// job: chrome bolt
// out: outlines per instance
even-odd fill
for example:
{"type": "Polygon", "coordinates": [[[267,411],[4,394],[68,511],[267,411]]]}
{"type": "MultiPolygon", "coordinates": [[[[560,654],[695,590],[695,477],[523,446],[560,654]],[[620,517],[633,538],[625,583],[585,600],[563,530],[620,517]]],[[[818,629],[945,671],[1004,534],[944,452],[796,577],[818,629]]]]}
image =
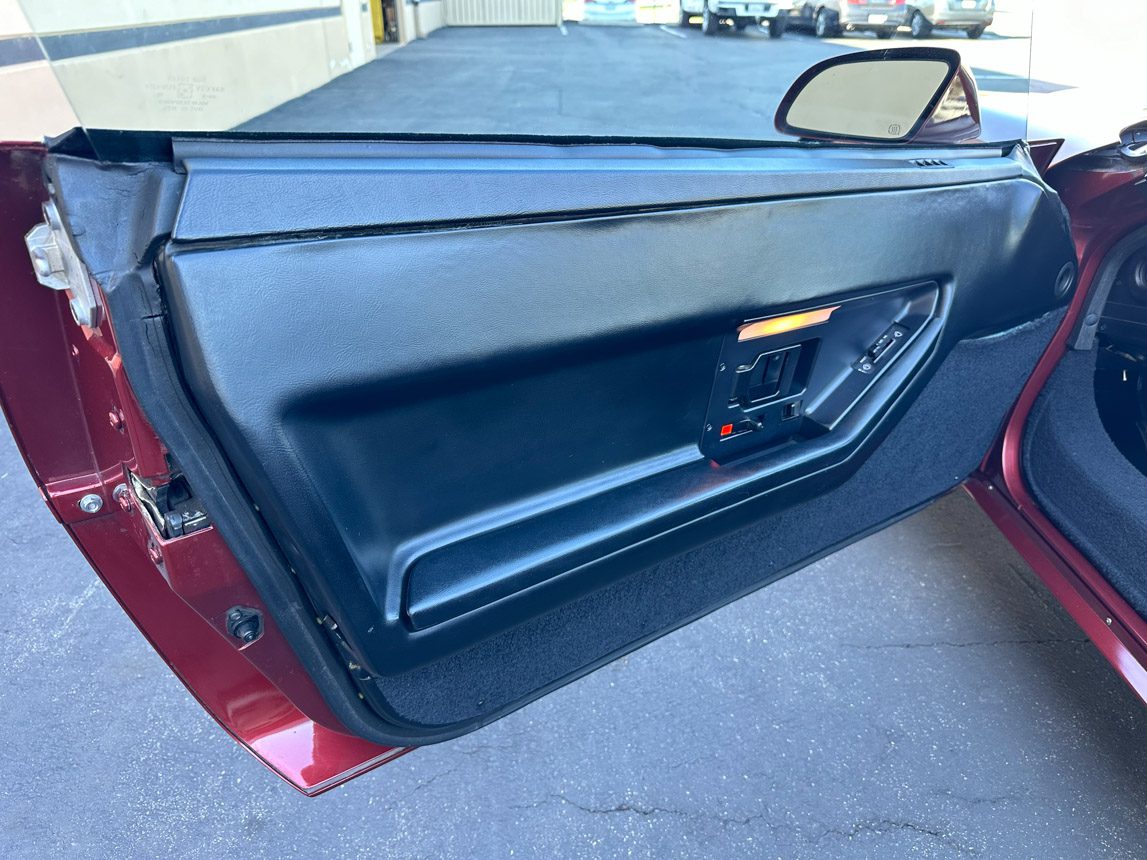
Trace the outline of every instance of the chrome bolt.
{"type": "Polygon", "coordinates": [[[90,514],[98,513],[103,507],[103,500],[101,496],[93,493],[85,494],[79,501],[78,506],[81,511],[90,514]]]}
{"type": "Polygon", "coordinates": [[[122,510],[127,511],[131,509],[131,497],[126,483],[120,483],[113,489],[112,497],[118,504],[122,510]]]}

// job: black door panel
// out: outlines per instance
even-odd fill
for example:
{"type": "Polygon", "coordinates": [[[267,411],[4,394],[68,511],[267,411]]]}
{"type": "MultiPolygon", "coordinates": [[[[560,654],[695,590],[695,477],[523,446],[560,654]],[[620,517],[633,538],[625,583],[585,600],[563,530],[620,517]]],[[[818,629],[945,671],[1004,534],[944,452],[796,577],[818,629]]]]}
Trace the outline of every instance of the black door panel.
{"type": "MultiPolygon", "coordinates": [[[[709,611],[773,581],[909,513],[952,488],[976,468],[1063,316],[1061,309],[1004,333],[958,343],[890,434],[879,444],[857,454],[863,462],[853,476],[833,490],[815,479],[777,490],[756,510],[733,509],[727,526],[738,530],[691,550],[681,541],[682,555],[614,580],[551,613],[526,621],[505,635],[486,640],[422,668],[378,679],[366,689],[371,702],[392,721],[422,732],[429,726],[458,726],[484,722],[709,611]]],[[[888,559],[889,564],[912,563],[902,558],[888,559]]],[[[896,624],[893,609],[887,623],[896,624]]]]}
{"type": "MultiPolygon", "coordinates": [[[[907,290],[888,291],[873,298],[843,300],[830,322],[743,344],[741,348],[787,353],[794,364],[805,363],[812,369],[799,392],[745,408],[730,401],[733,353],[720,352],[709,415],[698,421],[695,405],[680,414],[687,420],[683,433],[713,438],[712,447],[735,446],[718,457],[699,456],[696,446],[683,446],[654,461],[645,460],[619,472],[601,475],[581,488],[533,498],[519,509],[503,508],[479,527],[416,540],[402,553],[401,577],[406,601],[400,600],[401,639],[387,652],[391,659],[408,640],[405,630],[428,631],[417,638],[419,648],[431,650],[431,636],[447,644],[490,635],[625,572],[639,546],[643,563],[666,556],[654,546],[674,530],[701,527],[712,535],[722,513],[733,506],[756,502],[759,494],[844,461],[879,414],[879,407],[923,363],[938,335],[939,288],[934,284],[907,290]],[[851,368],[870,342],[909,306],[917,311],[899,318],[912,323],[920,342],[906,344],[903,360],[893,366],[891,354],[881,358],[888,377],[851,368]],[[764,423],[722,439],[717,438],[725,421],[764,423]],[[784,407],[802,403],[800,416],[782,417],[784,407]]],[[[639,394],[645,384],[669,390],[689,387],[690,376],[658,362],[637,376],[608,373],[618,385],[617,397],[604,404],[582,398],[599,418],[591,432],[607,440],[614,432],[613,416],[634,413],[642,423],[620,430],[641,436],[664,415],[639,394]]],[[[557,402],[551,415],[555,421],[565,406],[557,402]]],[[[708,381],[691,388],[703,391],[708,381]]]]}
{"type": "MultiPolygon", "coordinates": [[[[163,315],[148,312],[147,289],[109,289],[125,356],[139,399],[224,534],[266,595],[294,575],[312,606],[288,600],[313,661],[316,614],[337,622],[335,660],[324,658],[320,683],[350,661],[357,670],[337,683],[361,693],[386,723],[359,714],[355,730],[385,742],[417,742],[457,734],[917,506],[960,481],[974,468],[1054,325],[1056,274],[1073,253],[1059,204],[1017,154],[962,149],[954,171],[918,171],[905,150],[721,152],[608,146],[526,147],[440,144],[353,150],[341,162],[301,145],[289,153],[199,144],[182,146],[187,176],[171,237],[151,240],[163,315]],[[746,339],[741,328],[752,321],[832,308],[827,316],[802,327],[746,339]],[[277,188],[284,205],[256,205],[254,188],[277,188]],[[836,183],[850,193],[808,194],[836,183]],[[840,176],[819,172],[835,157],[840,176]],[[253,551],[270,537],[274,552],[253,551]]],[[[99,180],[72,162],[57,171],[64,188],[99,180]]],[[[72,196],[94,207],[97,193],[72,196]]]]}
{"type": "Polygon", "coordinates": [[[402,143],[359,141],[225,141],[189,139],[174,142],[174,159],[188,177],[172,237],[180,242],[223,241],[243,236],[409,228],[424,225],[503,223],[518,220],[543,220],[605,212],[664,210],[722,202],[946,186],[1021,178],[1021,162],[984,149],[870,151],[860,147],[795,149],[788,145],[733,149],[616,145],[402,143]],[[917,159],[940,157],[947,163],[943,169],[917,166],[917,159]]]}

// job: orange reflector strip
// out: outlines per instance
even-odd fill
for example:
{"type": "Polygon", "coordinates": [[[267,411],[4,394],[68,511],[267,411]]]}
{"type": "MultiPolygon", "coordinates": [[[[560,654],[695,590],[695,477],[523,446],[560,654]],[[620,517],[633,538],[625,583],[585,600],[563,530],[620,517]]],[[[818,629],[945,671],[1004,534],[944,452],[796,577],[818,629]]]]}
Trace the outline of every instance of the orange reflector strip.
{"type": "Polygon", "coordinates": [[[745,341],[792,331],[826,322],[839,306],[833,306],[810,311],[781,316],[745,324],[738,331],[738,341],[745,341]]]}

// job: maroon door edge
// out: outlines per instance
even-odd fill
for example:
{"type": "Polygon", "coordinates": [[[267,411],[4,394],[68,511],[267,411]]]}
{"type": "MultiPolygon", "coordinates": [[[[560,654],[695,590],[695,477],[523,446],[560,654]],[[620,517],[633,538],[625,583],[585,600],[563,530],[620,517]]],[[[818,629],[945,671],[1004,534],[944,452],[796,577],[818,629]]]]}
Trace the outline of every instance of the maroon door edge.
{"type": "Polygon", "coordinates": [[[1059,164],[1047,174],[1047,181],[1059,192],[1070,214],[1079,267],[1079,284],[1064,320],[1023,390],[998,439],[977,472],[964,483],[965,487],[1140,699],[1147,703],[1147,624],[1037,506],[1024,480],[1021,452],[1026,421],[1041,390],[1065,352],[1076,323],[1085,306],[1103,260],[1118,240],[1147,223],[1147,198],[1141,190],[1147,168],[1104,155],[1084,154],[1059,164]]]}
{"type": "Polygon", "coordinates": [[[165,451],[139,409],[123,371],[114,334],[106,317],[93,330],[74,323],[65,296],[36,282],[22,236],[42,218],[44,147],[38,144],[0,143],[0,383],[0,402],[16,442],[48,506],[131,619],[194,696],[222,727],[275,773],[304,794],[315,795],[408,751],[372,744],[349,734],[329,709],[213,526],[175,539],[164,539],[120,487],[125,483],[125,469],[162,484],[168,473],[165,451]],[[247,645],[227,631],[226,612],[237,605],[263,611],[264,633],[247,645]],[[94,493],[103,505],[92,515],[79,509],[79,499],[94,493]]]}

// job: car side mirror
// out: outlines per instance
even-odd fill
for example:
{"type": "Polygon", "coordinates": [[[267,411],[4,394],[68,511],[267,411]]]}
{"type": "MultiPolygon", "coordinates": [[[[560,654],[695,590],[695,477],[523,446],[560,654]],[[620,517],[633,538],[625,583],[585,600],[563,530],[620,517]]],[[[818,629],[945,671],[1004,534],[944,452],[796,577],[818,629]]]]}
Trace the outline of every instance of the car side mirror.
{"type": "Polygon", "coordinates": [[[958,143],[978,138],[981,129],[977,87],[972,73],[962,66],[958,51],[941,48],[905,48],[861,52],[834,57],[812,66],[795,81],[782,100],[775,118],[776,129],[784,134],[815,140],[887,143],[958,143]]]}

